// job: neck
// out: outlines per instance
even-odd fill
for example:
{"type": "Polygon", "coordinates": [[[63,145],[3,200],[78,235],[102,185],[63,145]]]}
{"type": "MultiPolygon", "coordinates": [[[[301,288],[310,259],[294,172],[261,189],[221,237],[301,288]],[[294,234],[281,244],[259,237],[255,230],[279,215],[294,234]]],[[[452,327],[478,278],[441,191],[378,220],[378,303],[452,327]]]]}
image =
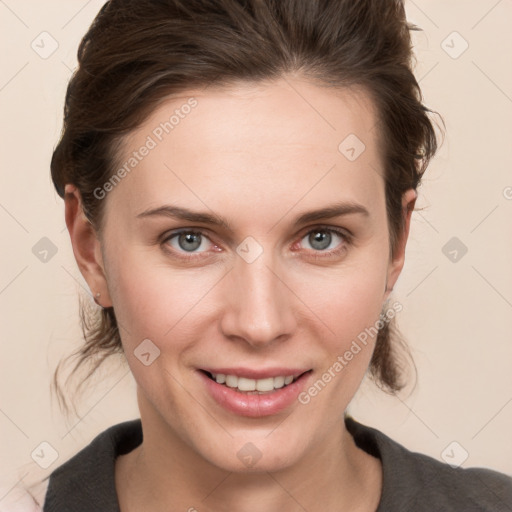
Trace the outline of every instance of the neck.
{"type": "Polygon", "coordinates": [[[380,461],[357,447],[340,418],[339,428],[334,428],[331,436],[325,438],[294,465],[274,472],[268,471],[236,473],[224,470],[207,461],[175,435],[161,417],[152,417],[150,421],[143,422],[144,439],[142,444],[127,455],[118,457],[116,461],[116,485],[122,512],[141,510],[155,511],[172,509],[196,512],[233,510],[235,502],[237,512],[260,510],[282,512],[305,510],[311,512],[329,510],[376,511],[380,497],[382,474],[380,461]]]}

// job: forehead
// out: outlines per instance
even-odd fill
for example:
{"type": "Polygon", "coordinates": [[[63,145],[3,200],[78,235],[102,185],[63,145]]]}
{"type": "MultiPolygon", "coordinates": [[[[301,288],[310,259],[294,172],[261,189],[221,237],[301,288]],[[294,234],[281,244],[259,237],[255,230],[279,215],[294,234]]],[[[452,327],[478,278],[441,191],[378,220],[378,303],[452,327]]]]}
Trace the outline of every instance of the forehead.
{"type": "Polygon", "coordinates": [[[362,90],[321,87],[295,78],[282,78],[276,81],[256,84],[243,83],[221,88],[209,87],[202,90],[192,90],[170,97],[155,110],[144,123],[123,141],[118,157],[118,167],[125,166],[129,171],[109,197],[109,203],[123,202],[123,206],[138,213],[148,207],[180,198],[197,203],[198,198],[208,205],[221,205],[226,198],[235,203],[237,198],[247,200],[253,207],[290,205],[308,190],[305,204],[328,194],[339,198],[344,194],[353,199],[355,194],[361,202],[371,202],[382,187],[381,160],[378,149],[375,111],[369,98],[362,90]]]}

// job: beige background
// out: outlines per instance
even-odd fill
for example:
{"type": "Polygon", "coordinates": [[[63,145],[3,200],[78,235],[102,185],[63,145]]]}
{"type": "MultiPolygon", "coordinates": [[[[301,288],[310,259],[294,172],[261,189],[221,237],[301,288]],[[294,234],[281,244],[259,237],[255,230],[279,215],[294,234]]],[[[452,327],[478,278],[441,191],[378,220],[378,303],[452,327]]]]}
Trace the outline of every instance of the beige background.
{"type": "MultiPolygon", "coordinates": [[[[512,336],[512,71],[511,0],[419,0],[407,2],[408,17],[425,31],[414,36],[418,63],[416,71],[427,105],[443,114],[447,127],[446,140],[421,186],[419,205],[426,209],[414,213],[406,265],[393,296],[405,306],[398,320],[413,352],[418,369],[418,385],[411,395],[389,398],[370,384],[364,384],[350,409],[359,421],[375,426],[412,450],[460,461],[468,453],[462,466],[485,466],[512,474],[512,336]],[[467,253],[454,262],[445,245],[454,236],[467,247],[467,253]]],[[[65,87],[74,67],[78,42],[104,1],[65,0],[29,1],[0,0],[2,63],[0,71],[1,151],[0,219],[2,238],[0,285],[1,336],[0,411],[2,477],[12,486],[21,479],[26,484],[43,477],[88,443],[94,436],[112,424],[138,416],[133,377],[123,365],[104,367],[101,379],[80,402],[80,418],[65,420],[50,395],[49,383],[57,362],[80,344],[77,310],[77,293],[85,284],[75,264],[63,218],[63,202],[54,191],[49,176],[49,160],[60,131],[65,87]],[[43,237],[50,239],[58,252],[43,263],[32,250],[43,237]],[[43,450],[48,464],[52,450],[41,442],[50,443],[58,458],[45,470],[30,456],[43,450]],[[59,44],[55,52],[43,59],[31,46],[32,40],[39,53],[50,52],[53,38],[59,44]]]]}

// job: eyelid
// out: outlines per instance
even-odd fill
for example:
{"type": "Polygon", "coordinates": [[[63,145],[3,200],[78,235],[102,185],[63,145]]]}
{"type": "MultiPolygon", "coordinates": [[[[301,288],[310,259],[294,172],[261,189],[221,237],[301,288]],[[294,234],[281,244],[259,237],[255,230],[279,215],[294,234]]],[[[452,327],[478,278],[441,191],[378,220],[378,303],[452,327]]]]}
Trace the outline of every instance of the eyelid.
{"type": "Polygon", "coordinates": [[[180,251],[170,246],[169,241],[184,233],[189,233],[198,234],[207,239],[212,246],[217,247],[217,245],[206,232],[205,228],[192,228],[177,228],[179,229],[169,231],[160,236],[158,240],[164,250],[180,258],[189,260],[195,258],[203,257],[210,251],[208,250],[197,252],[180,251]]]}
{"type": "MultiPolygon", "coordinates": [[[[317,255],[319,257],[332,255],[346,248],[346,244],[351,244],[353,236],[351,232],[345,228],[338,227],[327,225],[315,225],[304,228],[299,234],[294,237],[295,241],[293,245],[301,241],[306,236],[316,231],[324,231],[336,234],[342,238],[345,243],[341,244],[341,248],[337,248],[325,251],[310,249],[305,249],[308,253],[317,255]]],[[[185,228],[179,228],[167,232],[160,236],[159,240],[162,245],[167,245],[167,242],[183,233],[190,233],[199,234],[203,237],[207,238],[210,244],[218,248],[220,244],[214,242],[208,232],[209,230],[203,227],[200,228],[190,227],[185,228]]],[[[210,251],[204,251],[200,252],[191,252],[183,258],[188,259],[203,256],[210,251]]],[[[188,253],[185,251],[176,251],[176,249],[167,247],[165,250],[182,255],[188,253]]]]}
{"type": "Polygon", "coordinates": [[[346,249],[348,245],[352,243],[353,235],[347,229],[326,225],[315,225],[307,228],[300,236],[298,242],[300,242],[308,235],[315,232],[322,231],[333,233],[341,237],[343,241],[340,245],[333,249],[321,251],[322,250],[306,249],[305,250],[308,254],[319,258],[332,256],[346,249]]]}
{"type": "Polygon", "coordinates": [[[314,232],[320,231],[324,231],[336,234],[342,238],[348,243],[352,242],[353,235],[350,231],[345,228],[335,226],[325,225],[314,225],[316,226],[311,226],[302,231],[299,236],[299,240],[302,240],[305,236],[314,232]]]}
{"type": "Polygon", "coordinates": [[[186,228],[176,228],[178,229],[168,231],[159,236],[159,240],[163,243],[181,234],[186,233],[199,234],[202,236],[207,238],[213,243],[207,229],[201,228],[188,227],[186,228]]]}

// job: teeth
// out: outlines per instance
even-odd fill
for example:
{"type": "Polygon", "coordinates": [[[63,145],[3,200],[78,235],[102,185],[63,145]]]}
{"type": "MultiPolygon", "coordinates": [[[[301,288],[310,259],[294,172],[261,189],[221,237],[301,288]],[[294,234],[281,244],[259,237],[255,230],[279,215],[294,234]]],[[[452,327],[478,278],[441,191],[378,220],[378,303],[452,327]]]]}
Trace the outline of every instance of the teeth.
{"type": "Polygon", "coordinates": [[[238,378],[235,376],[230,375],[226,375],[225,378],[225,382],[226,386],[231,387],[237,387],[238,383],[238,378]]]}
{"type": "Polygon", "coordinates": [[[282,388],[285,384],[286,377],[283,377],[279,376],[274,378],[274,387],[277,389],[282,388]]]}
{"type": "MultiPolygon", "coordinates": [[[[271,378],[261,379],[255,381],[255,388],[257,391],[266,392],[273,391],[274,389],[274,378],[270,377],[271,378]]],[[[240,386],[240,381],[239,383],[239,389],[243,390],[240,386]]]]}
{"type": "Polygon", "coordinates": [[[224,384],[231,388],[236,388],[240,391],[245,392],[250,392],[254,391],[261,392],[269,392],[275,389],[279,389],[293,382],[294,376],[282,376],[259,379],[251,379],[243,377],[238,377],[233,375],[217,374],[212,374],[213,379],[220,384],[224,384]]]}

